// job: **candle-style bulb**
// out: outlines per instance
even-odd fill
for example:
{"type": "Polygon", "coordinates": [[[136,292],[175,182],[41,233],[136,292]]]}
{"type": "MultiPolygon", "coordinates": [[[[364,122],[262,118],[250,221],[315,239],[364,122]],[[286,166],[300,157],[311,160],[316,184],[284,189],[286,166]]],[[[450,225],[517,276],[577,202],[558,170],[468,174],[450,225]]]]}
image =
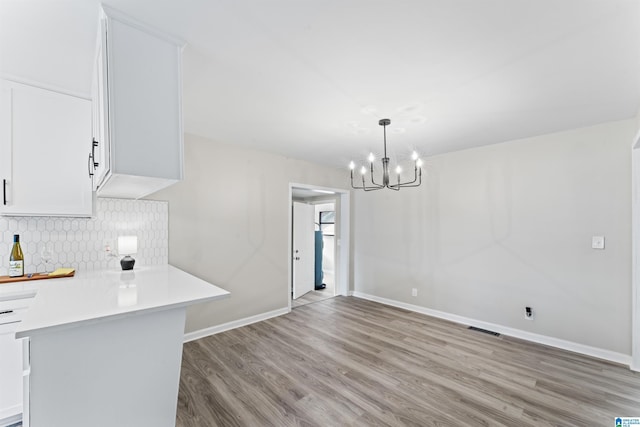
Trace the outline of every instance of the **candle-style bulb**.
{"type": "Polygon", "coordinates": [[[375,157],[373,153],[370,153],[368,157],[368,161],[371,163],[373,163],[375,159],[375,157]]]}
{"type": "Polygon", "coordinates": [[[363,165],[360,170],[360,173],[364,176],[366,174],[367,170],[363,165]]]}
{"type": "Polygon", "coordinates": [[[395,170],[396,174],[400,175],[402,171],[402,170],[401,166],[398,165],[395,170]]]}
{"type": "Polygon", "coordinates": [[[349,168],[350,170],[354,170],[355,168],[355,164],[352,160],[349,164],[349,168]]]}
{"type": "Polygon", "coordinates": [[[416,161],[416,166],[419,168],[421,168],[423,164],[423,163],[422,159],[418,158],[416,161]]]}
{"type": "Polygon", "coordinates": [[[417,161],[419,156],[418,157],[418,153],[415,151],[414,150],[411,157],[413,161],[417,161]]]}

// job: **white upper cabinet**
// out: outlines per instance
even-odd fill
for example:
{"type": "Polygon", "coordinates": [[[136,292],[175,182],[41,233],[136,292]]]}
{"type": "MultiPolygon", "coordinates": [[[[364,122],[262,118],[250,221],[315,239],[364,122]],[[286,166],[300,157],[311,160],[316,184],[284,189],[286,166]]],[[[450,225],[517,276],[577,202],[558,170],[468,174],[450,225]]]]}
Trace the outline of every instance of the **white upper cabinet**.
{"type": "Polygon", "coordinates": [[[94,66],[91,91],[92,99],[92,132],[91,163],[93,170],[93,179],[94,191],[104,181],[106,173],[110,168],[109,165],[110,157],[108,151],[107,119],[106,114],[108,107],[106,94],[102,92],[105,87],[105,77],[106,73],[105,62],[103,59],[103,46],[106,42],[105,38],[99,39],[94,66]]]}
{"type": "Polygon", "coordinates": [[[1,81],[0,114],[0,214],[14,216],[55,216],[88,217],[92,216],[93,198],[89,159],[91,135],[91,101],[45,89],[3,80],[1,81]]]}
{"type": "Polygon", "coordinates": [[[94,185],[99,197],[141,198],[183,179],[183,151],[181,58],[183,43],[133,20],[112,9],[103,6],[100,22],[100,29],[93,81],[93,135],[95,140],[93,153],[94,185]]]}

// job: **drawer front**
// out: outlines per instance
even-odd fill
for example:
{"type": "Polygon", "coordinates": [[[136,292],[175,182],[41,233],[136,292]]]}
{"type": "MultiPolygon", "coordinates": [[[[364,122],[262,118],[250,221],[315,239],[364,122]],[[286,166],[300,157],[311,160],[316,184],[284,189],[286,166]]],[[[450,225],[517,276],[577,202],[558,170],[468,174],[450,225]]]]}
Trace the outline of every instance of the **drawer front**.
{"type": "Polygon", "coordinates": [[[23,298],[14,300],[0,301],[0,325],[17,322],[21,321],[28,308],[28,307],[32,300],[32,298],[23,298]]]}
{"type": "Polygon", "coordinates": [[[8,324],[20,322],[24,316],[28,308],[12,309],[6,308],[8,309],[0,309],[0,327],[8,324]]]}

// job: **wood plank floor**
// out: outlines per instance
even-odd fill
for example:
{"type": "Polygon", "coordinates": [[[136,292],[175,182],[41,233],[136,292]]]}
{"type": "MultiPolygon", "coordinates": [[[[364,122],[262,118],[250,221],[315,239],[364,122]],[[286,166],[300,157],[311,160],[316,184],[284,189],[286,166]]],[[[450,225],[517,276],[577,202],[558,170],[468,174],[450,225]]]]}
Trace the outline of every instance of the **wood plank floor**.
{"type": "Polygon", "coordinates": [[[177,417],[177,427],[235,426],[613,426],[615,416],[640,416],[640,375],[623,366],[504,336],[496,337],[469,330],[461,325],[352,297],[337,297],[297,308],[290,314],[187,343],[184,348],[177,417]]]}
{"type": "Polygon", "coordinates": [[[334,297],[333,291],[330,289],[323,289],[321,290],[314,290],[309,292],[302,296],[297,299],[292,299],[292,308],[297,308],[309,304],[325,300],[334,297]]]}
{"type": "Polygon", "coordinates": [[[335,296],[335,290],[334,279],[333,274],[325,273],[324,278],[325,288],[320,290],[314,290],[305,294],[297,299],[292,299],[292,308],[294,308],[324,300],[335,296]]]}

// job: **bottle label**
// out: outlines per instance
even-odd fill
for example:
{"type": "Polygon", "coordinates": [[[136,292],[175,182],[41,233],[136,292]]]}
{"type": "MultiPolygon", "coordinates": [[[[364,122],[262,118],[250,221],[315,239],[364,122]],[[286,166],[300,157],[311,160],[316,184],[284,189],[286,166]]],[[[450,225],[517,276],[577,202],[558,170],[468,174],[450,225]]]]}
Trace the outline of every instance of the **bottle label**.
{"type": "Polygon", "coordinates": [[[22,260],[15,260],[9,262],[9,276],[12,277],[20,277],[24,275],[24,265],[22,260]]]}

